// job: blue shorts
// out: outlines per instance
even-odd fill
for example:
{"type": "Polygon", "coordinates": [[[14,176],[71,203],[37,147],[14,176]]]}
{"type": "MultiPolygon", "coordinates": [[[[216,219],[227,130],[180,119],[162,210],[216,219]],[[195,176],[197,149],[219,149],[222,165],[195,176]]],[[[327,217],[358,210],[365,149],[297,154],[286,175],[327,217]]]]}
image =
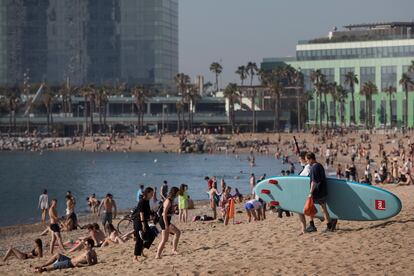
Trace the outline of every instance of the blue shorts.
{"type": "Polygon", "coordinates": [[[64,255],[60,254],[59,254],[58,258],[54,264],[53,263],[53,268],[56,270],[61,269],[72,268],[73,266],[73,265],[70,258],[64,255]]]}
{"type": "Polygon", "coordinates": [[[247,202],[244,206],[246,210],[251,210],[255,209],[254,205],[252,203],[247,202]]]}

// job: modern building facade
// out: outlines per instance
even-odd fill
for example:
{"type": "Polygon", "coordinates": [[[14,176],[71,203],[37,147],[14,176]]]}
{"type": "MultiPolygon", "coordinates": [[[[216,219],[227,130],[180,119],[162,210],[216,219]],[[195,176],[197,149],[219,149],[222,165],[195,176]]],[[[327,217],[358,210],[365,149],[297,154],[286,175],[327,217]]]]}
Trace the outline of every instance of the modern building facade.
{"type": "MultiPolygon", "coordinates": [[[[363,125],[365,121],[366,111],[365,97],[360,92],[364,84],[370,81],[377,85],[378,93],[373,97],[372,108],[373,112],[372,116],[376,126],[389,125],[390,118],[394,126],[402,126],[405,107],[405,98],[404,89],[399,83],[403,73],[408,73],[414,79],[414,75],[408,72],[409,67],[414,59],[414,22],[392,22],[388,23],[366,24],[344,26],[345,30],[341,31],[334,30],[326,37],[305,41],[300,41],[296,47],[296,57],[283,59],[277,58],[264,58],[262,68],[268,70],[284,64],[288,64],[301,71],[304,76],[304,85],[305,91],[314,91],[311,75],[314,70],[321,69],[328,82],[335,82],[350,91],[345,82],[345,75],[349,72],[353,72],[358,75],[359,83],[355,87],[355,111],[357,124],[363,125]],[[390,109],[389,96],[382,91],[391,86],[397,89],[391,100],[392,113],[390,109]]],[[[414,125],[414,93],[409,93],[408,104],[408,122],[410,128],[414,125]]],[[[308,117],[310,125],[315,123],[316,102],[313,100],[309,102],[309,112],[308,117]]],[[[351,97],[349,93],[344,114],[346,124],[351,121],[351,97]]],[[[333,100],[328,95],[328,106],[322,108],[328,108],[330,117],[336,116],[339,122],[339,114],[334,114],[335,110],[333,100]]],[[[335,108],[338,113],[339,108],[335,108]]]]}
{"type": "Polygon", "coordinates": [[[30,82],[40,82],[45,81],[50,84],[61,84],[69,78],[71,83],[78,85],[89,83],[102,84],[114,84],[123,83],[167,87],[172,85],[173,77],[178,73],[178,0],[45,0],[1,0],[0,5],[0,85],[14,85],[22,83],[24,73],[29,74],[30,82]]]}

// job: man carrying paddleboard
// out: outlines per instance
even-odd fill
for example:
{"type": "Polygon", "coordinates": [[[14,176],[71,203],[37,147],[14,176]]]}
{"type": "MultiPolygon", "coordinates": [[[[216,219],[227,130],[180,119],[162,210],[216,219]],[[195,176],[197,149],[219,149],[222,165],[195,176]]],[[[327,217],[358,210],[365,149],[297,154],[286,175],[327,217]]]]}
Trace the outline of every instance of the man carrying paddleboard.
{"type": "Polygon", "coordinates": [[[324,232],[334,231],[335,227],[331,222],[330,216],[326,205],[326,201],[328,193],[327,190],[327,182],[324,168],[321,164],[316,161],[315,153],[307,153],[306,157],[307,163],[311,166],[310,175],[311,184],[309,196],[313,199],[314,203],[320,205],[326,222],[327,222],[327,228],[324,232]]]}

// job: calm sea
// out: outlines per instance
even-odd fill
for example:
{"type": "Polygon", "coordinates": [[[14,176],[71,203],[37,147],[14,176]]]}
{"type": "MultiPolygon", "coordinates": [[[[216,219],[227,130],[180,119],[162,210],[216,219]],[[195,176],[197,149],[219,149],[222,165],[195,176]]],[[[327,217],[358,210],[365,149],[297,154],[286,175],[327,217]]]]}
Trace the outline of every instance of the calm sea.
{"type": "Polygon", "coordinates": [[[66,190],[71,190],[77,201],[77,213],[87,211],[86,197],[94,192],[99,199],[109,192],[113,194],[119,209],[128,209],[135,205],[136,192],[139,184],[147,186],[160,187],[163,180],[167,180],[170,186],[185,183],[189,185],[189,194],[194,199],[207,199],[205,176],[216,175],[219,179],[224,178],[227,184],[234,188],[239,188],[241,193],[247,193],[249,189],[249,173],[255,173],[258,177],[265,173],[269,176],[277,175],[285,166],[271,156],[256,156],[256,166],[251,168],[247,159],[248,155],[183,155],[160,153],[95,153],[73,152],[56,152],[32,153],[16,152],[6,153],[2,152],[0,156],[0,226],[40,221],[40,213],[37,207],[39,194],[46,188],[49,192],[49,201],[53,198],[58,199],[59,209],[59,215],[64,215],[64,199],[66,190]]]}

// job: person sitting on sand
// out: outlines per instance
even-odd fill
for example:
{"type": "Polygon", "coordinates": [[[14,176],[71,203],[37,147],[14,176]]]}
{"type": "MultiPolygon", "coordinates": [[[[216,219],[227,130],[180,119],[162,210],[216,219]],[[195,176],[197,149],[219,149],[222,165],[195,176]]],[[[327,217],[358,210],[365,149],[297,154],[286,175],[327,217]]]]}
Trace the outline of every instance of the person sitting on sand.
{"type": "Polygon", "coordinates": [[[259,200],[253,199],[248,201],[247,201],[244,206],[245,209],[247,213],[248,218],[248,222],[250,223],[253,216],[253,221],[256,221],[261,220],[261,213],[262,205],[259,200]]]}
{"type": "Polygon", "coordinates": [[[92,249],[94,246],[94,242],[91,238],[84,241],[84,252],[77,256],[72,258],[66,256],[61,254],[56,254],[44,264],[39,267],[35,267],[35,272],[40,273],[48,271],[58,270],[70,268],[91,266],[97,264],[98,261],[96,252],[92,249]]]}
{"type": "Polygon", "coordinates": [[[107,228],[106,232],[109,233],[109,237],[105,239],[106,240],[102,243],[101,247],[103,247],[107,246],[111,244],[120,244],[125,243],[124,239],[121,237],[119,233],[112,224],[108,223],[106,227],[108,227],[107,228]]]}
{"type": "Polygon", "coordinates": [[[408,173],[407,172],[404,176],[404,177],[401,178],[397,184],[397,186],[404,186],[413,185],[413,180],[410,174],[408,173]]]}
{"type": "Polygon", "coordinates": [[[86,237],[80,237],[76,246],[75,246],[68,252],[71,253],[80,250],[84,248],[84,241],[88,239],[92,239],[93,240],[96,247],[100,247],[102,245],[106,238],[105,234],[101,231],[99,226],[97,223],[93,223],[86,226],[89,235],[86,237]]]}
{"type": "Polygon", "coordinates": [[[31,253],[24,253],[19,250],[15,248],[10,248],[6,253],[3,259],[4,263],[9,257],[14,256],[19,259],[22,260],[37,258],[42,258],[43,256],[43,248],[42,241],[41,239],[37,239],[33,242],[35,243],[35,247],[29,252],[31,253]]]}
{"type": "Polygon", "coordinates": [[[159,222],[162,230],[162,238],[157,250],[156,259],[160,259],[166,243],[167,243],[170,233],[174,234],[173,247],[172,254],[178,254],[177,249],[178,243],[181,233],[181,232],[175,225],[171,223],[172,215],[174,214],[173,205],[174,200],[177,196],[179,189],[176,187],[172,187],[166,199],[163,204],[163,209],[162,216],[159,222]]]}

